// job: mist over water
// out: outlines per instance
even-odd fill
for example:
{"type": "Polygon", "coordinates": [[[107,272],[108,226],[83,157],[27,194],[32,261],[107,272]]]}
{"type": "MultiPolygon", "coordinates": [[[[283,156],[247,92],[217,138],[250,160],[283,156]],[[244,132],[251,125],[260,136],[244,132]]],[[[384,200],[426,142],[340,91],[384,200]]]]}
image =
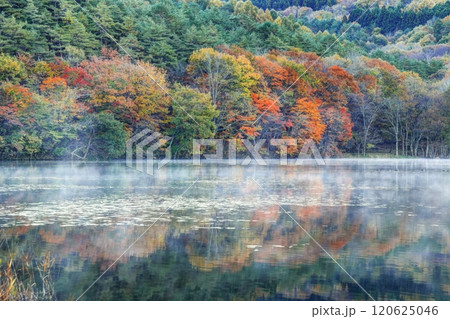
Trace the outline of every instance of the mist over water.
{"type": "Polygon", "coordinates": [[[78,297],[151,224],[156,223],[83,298],[93,300],[248,300],[263,299],[276,300],[295,299],[367,300],[368,296],[314,243],[304,230],[316,240],[377,300],[450,300],[449,255],[450,160],[326,160],[327,165],[279,166],[273,160],[266,166],[230,166],[223,163],[193,166],[191,161],[173,162],[150,176],[127,167],[121,162],[81,163],[62,162],[0,163],[0,257],[3,261],[12,254],[27,252],[39,257],[49,253],[56,258],[54,277],[57,297],[64,300],[78,297]],[[291,216],[305,229],[298,226],[291,216]]]}

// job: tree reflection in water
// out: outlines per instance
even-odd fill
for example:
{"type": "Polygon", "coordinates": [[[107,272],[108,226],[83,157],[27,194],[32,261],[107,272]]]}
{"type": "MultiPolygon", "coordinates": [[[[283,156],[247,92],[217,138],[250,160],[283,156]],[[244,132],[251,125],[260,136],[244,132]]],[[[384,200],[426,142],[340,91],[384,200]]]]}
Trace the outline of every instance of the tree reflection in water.
{"type": "MultiPolygon", "coordinates": [[[[448,254],[450,197],[445,197],[450,181],[448,171],[399,167],[339,165],[325,168],[311,167],[302,171],[295,167],[246,169],[238,167],[210,167],[200,170],[202,177],[195,189],[186,195],[186,199],[155,224],[83,298],[92,300],[311,300],[367,300],[367,295],[281,210],[280,205],[294,217],[375,299],[400,300],[435,299],[448,301],[450,291],[448,254]],[[266,196],[248,177],[256,177],[272,196],[266,196]]],[[[53,274],[57,299],[72,299],[78,297],[104,270],[108,268],[180,192],[182,182],[191,180],[193,175],[186,167],[171,166],[160,178],[150,182],[112,165],[104,167],[77,167],[79,175],[94,170],[103,180],[74,180],[75,172],[68,172],[64,179],[56,181],[49,179],[45,166],[11,171],[2,181],[0,213],[2,219],[0,256],[2,260],[25,253],[37,258],[49,254],[55,258],[53,274]],[[67,201],[86,203],[76,214],[97,206],[95,213],[83,222],[84,215],[72,217],[61,204],[67,201]],[[128,203],[133,203],[138,211],[129,213],[129,220],[119,211],[128,203]]]]}

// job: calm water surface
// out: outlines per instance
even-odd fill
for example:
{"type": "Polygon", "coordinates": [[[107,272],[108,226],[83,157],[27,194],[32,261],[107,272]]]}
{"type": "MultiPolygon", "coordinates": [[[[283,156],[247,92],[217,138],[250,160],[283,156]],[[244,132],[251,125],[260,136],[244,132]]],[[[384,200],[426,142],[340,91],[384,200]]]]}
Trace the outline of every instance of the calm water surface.
{"type": "Polygon", "coordinates": [[[300,166],[296,167],[262,166],[235,167],[211,164],[197,167],[185,162],[172,164],[149,176],[128,168],[122,163],[92,163],[82,164],[45,162],[25,163],[0,163],[0,261],[15,255],[28,254],[37,257],[49,254],[55,258],[53,273],[57,298],[61,300],[75,299],[145,231],[149,229],[81,299],[88,300],[368,300],[368,296],[317,244],[321,245],[353,278],[377,300],[450,300],[449,257],[450,235],[450,162],[443,160],[426,161],[412,160],[333,160],[326,166],[300,166]]]}

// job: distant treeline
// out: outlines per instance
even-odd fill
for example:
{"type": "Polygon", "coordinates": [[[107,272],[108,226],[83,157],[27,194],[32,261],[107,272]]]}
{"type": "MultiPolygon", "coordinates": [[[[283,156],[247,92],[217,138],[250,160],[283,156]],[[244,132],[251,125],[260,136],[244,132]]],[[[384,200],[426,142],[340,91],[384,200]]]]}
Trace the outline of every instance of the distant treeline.
{"type": "Polygon", "coordinates": [[[405,71],[412,71],[418,74],[423,78],[427,79],[444,67],[444,63],[440,60],[434,59],[430,61],[422,60],[410,59],[399,53],[392,53],[388,54],[380,50],[377,50],[371,54],[372,57],[381,59],[388,62],[393,65],[400,70],[405,71]]]}
{"type": "Polygon", "coordinates": [[[318,10],[325,6],[333,6],[338,2],[335,0],[252,0],[252,3],[259,8],[266,9],[283,10],[289,7],[294,6],[302,6],[309,7],[315,10],[318,10]]]}
{"type": "Polygon", "coordinates": [[[348,20],[352,22],[357,20],[360,25],[364,27],[379,27],[383,33],[394,32],[398,30],[411,29],[419,25],[425,24],[428,21],[434,17],[439,18],[443,18],[450,15],[450,0],[444,3],[438,4],[431,8],[426,7],[417,12],[408,10],[402,11],[405,6],[387,7],[381,7],[376,6],[366,12],[367,7],[356,6],[351,12],[348,20]]]}

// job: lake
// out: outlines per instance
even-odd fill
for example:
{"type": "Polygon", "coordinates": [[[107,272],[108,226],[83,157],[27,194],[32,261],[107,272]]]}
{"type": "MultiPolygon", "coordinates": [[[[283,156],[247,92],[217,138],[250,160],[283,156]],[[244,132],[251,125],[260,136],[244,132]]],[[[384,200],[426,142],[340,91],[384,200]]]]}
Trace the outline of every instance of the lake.
{"type": "Polygon", "coordinates": [[[232,166],[217,164],[194,166],[189,162],[175,162],[162,168],[153,176],[143,174],[118,162],[82,163],[60,162],[0,162],[0,260],[4,263],[12,256],[26,254],[38,258],[48,255],[54,258],[51,274],[57,300],[119,300],[370,300],[370,296],[377,300],[450,300],[449,257],[450,235],[450,161],[446,160],[328,160],[325,166],[306,165],[298,166],[232,166]]]}

